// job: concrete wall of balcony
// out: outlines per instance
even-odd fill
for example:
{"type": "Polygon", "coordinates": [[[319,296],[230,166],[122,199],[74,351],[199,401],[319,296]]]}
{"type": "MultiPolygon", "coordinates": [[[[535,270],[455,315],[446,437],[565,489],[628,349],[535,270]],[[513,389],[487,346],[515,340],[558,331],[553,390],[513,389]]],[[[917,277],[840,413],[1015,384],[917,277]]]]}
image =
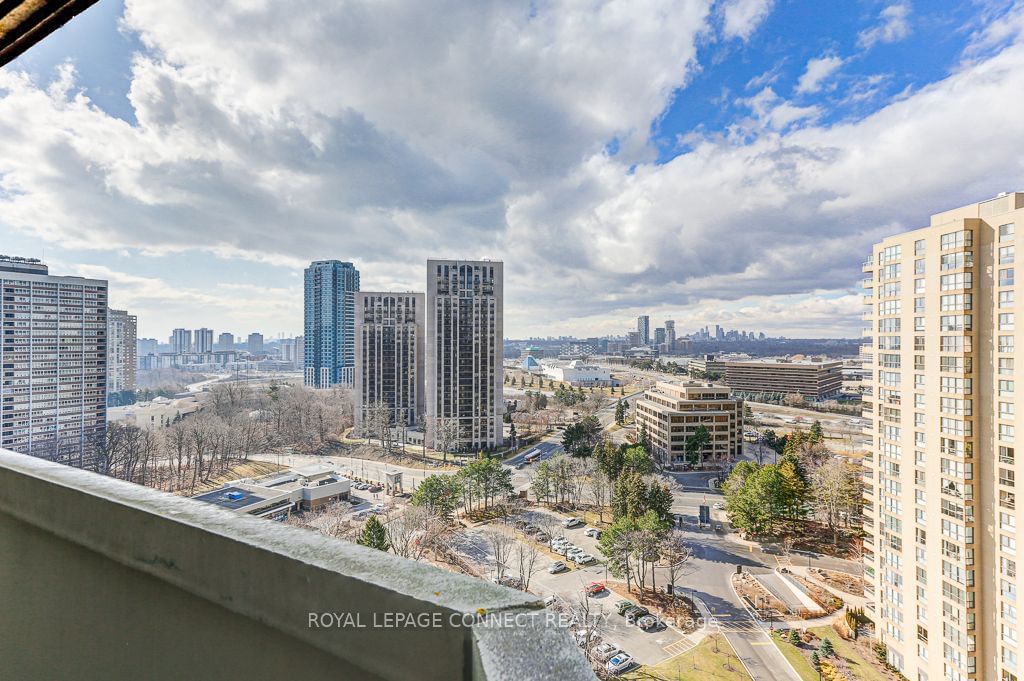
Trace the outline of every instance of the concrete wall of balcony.
{"type": "Polygon", "coordinates": [[[275,678],[384,680],[594,679],[593,674],[565,631],[550,621],[536,597],[274,522],[239,516],[213,506],[0,449],[0,677],[15,679],[264,679],[275,678]],[[438,627],[374,628],[387,611],[439,619],[438,627]],[[359,618],[364,627],[310,627],[310,613],[347,613],[359,618]],[[505,620],[485,619],[503,613],[505,620]]]}

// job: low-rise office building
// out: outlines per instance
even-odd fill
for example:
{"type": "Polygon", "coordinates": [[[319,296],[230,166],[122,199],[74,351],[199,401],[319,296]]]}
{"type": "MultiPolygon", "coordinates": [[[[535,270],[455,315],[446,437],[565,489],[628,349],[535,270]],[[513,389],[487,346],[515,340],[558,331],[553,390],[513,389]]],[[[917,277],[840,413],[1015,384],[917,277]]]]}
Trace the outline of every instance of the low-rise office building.
{"type": "Polygon", "coordinates": [[[780,394],[798,394],[809,400],[816,401],[837,395],[842,390],[842,361],[828,361],[816,362],[808,361],[762,360],[751,361],[733,361],[725,362],[725,383],[734,390],[749,394],[771,393],[780,394]]]}
{"type": "Polygon", "coordinates": [[[285,519],[296,509],[314,510],[330,503],[350,498],[351,481],[333,470],[331,466],[323,464],[312,464],[258,478],[245,478],[226,483],[220,489],[198,495],[193,498],[239,513],[270,519],[285,519]]]}
{"type": "Polygon", "coordinates": [[[741,454],[743,425],[743,400],[735,397],[728,387],[706,383],[689,382],[685,383],[659,382],[636,401],[636,423],[643,427],[653,456],[669,468],[678,469],[691,464],[698,468],[723,465],[741,454]],[[699,453],[695,462],[687,462],[686,443],[702,425],[708,430],[711,438],[699,453]]]}
{"type": "Polygon", "coordinates": [[[581,360],[574,360],[569,362],[542,362],[542,370],[545,375],[556,381],[567,383],[573,386],[608,386],[613,385],[609,369],[600,365],[586,363],[581,360]]]}

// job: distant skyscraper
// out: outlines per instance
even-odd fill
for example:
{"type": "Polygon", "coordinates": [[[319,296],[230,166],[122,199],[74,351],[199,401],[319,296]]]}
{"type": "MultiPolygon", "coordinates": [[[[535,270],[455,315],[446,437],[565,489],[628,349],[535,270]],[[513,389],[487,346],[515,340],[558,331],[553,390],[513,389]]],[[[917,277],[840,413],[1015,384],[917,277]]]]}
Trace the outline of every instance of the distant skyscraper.
{"type": "Polygon", "coordinates": [[[137,358],[145,357],[150,354],[157,354],[159,347],[159,343],[158,339],[148,338],[137,339],[137,358]]]}
{"type": "Polygon", "coordinates": [[[258,332],[253,332],[248,335],[247,342],[247,350],[252,355],[259,355],[264,353],[264,338],[262,334],[258,332]]]}
{"type": "Polygon", "coordinates": [[[192,334],[191,330],[182,328],[173,329],[170,339],[170,343],[172,348],[172,352],[178,354],[187,353],[191,352],[193,347],[192,340],[192,334]]]}
{"type": "Polygon", "coordinates": [[[193,336],[193,346],[194,352],[201,353],[213,352],[213,330],[206,328],[195,329],[193,336]]]}
{"type": "Polygon", "coordinates": [[[665,334],[665,343],[668,344],[670,352],[676,352],[676,339],[675,320],[667,320],[664,322],[665,334]]]}
{"type": "Polygon", "coordinates": [[[304,365],[304,337],[300,335],[294,338],[286,338],[279,341],[280,352],[282,361],[291,363],[297,368],[302,368],[304,365]]]}
{"type": "Polygon", "coordinates": [[[360,275],[352,263],[335,260],[314,261],[305,271],[304,291],[305,385],[324,388],[339,384],[354,385],[355,355],[355,293],[360,289],[360,275]]]}
{"type": "Polygon", "coordinates": [[[639,339],[639,343],[642,345],[649,345],[651,340],[650,335],[650,317],[647,315],[642,315],[637,317],[637,331],[639,339]]]}
{"type": "Polygon", "coordinates": [[[503,264],[498,261],[427,260],[425,388],[428,444],[438,445],[436,437],[438,428],[458,427],[458,438],[454,445],[456,449],[471,451],[496,447],[502,442],[503,264]]]}
{"type": "Polygon", "coordinates": [[[393,428],[411,428],[417,426],[423,407],[424,377],[424,293],[357,292],[355,300],[356,316],[356,355],[355,389],[357,403],[355,415],[356,433],[365,434],[373,430],[374,409],[379,405],[386,409],[393,428]]]}
{"type": "Polygon", "coordinates": [[[108,287],[107,281],[49,275],[47,266],[37,260],[0,256],[0,319],[4,319],[0,341],[0,364],[4,369],[0,385],[0,447],[73,465],[91,466],[95,463],[94,444],[105,435],[106,423],[107,301],[108,287]]]}
{"type": "Polygon", "coordinates": [[[227,332],[219,334],[216,349],[220,351],[226,351],[234,349],[235,340],[233,334],[227,332]]]}
{"type": "Polygon", "coordinates": [[[134,391],[137,387],[136,379],[137,363],[137,319],[135,315],[129,315],[127,311],[110,309],[108,313],[107,374],[107,386],[108,394],[124,391],[134,391]]]}
{"type": "Polygon", "coordinates": [[[655,329],[654,338],[654,345],[660,345],[665,343],[666,335],[666,330],[660,327],[655,329]]]}
{"type": "Polygon", "coordinates": [[[715,329],[715,336],[716,340],[723,340],[725,336],[724,330],[721,326],[716,324],[715,329]]]}

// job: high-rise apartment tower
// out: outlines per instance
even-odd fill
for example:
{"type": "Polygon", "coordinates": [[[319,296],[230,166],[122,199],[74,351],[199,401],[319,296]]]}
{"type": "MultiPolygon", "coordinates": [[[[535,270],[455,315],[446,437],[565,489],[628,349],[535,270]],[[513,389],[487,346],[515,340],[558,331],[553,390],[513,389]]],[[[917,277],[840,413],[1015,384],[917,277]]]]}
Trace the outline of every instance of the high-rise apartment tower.
{"type": "Polygon", "coordinates": [[[503,264],[498,261],[427,260],[425,389],[428,445],[439,446],[438,429],[458,430],[452,448],[467,451],[494,448],[502,443],[503,309],[503,264]]]}
{"type": "Polygon", "coordinates": [[[929,226],[885,239],[873,247],[871,259],[863,264],[865,295],[863,357],[866,369],[864,415],[870,422],[870,450],[865,463],[865,568],[869,609],[890,662],[910,679],[1016,681],[1021,672],[1019,594],[1024,586],[1024,572],[1018,574],[1018,528],[1024,530],[1024,519],[1016,506],[1015,403],[1016,363],[1015,338],[1015,224],[1024,222],[1024,193],[1013,193],[933,215],[929,226]]]}
{"type": "Polygon", "coordinates": [[[93,466],[95,445],[104,435],[106,427],[107,341],[107,281],[49,275],[47,266],[38,260],[0,256],[0,318],[2,322],[0,345],[0,447],[77,466],[93,466]]]}
{"type": "Polygon", "coordinates": [[[352,263],[335,260],[314,261],[305,271],[304,290],[305,385],[324,388],[339,384],[350,386],[354,384],[355,355],[355,293],[360,289],[360,274],[352,263]]]}

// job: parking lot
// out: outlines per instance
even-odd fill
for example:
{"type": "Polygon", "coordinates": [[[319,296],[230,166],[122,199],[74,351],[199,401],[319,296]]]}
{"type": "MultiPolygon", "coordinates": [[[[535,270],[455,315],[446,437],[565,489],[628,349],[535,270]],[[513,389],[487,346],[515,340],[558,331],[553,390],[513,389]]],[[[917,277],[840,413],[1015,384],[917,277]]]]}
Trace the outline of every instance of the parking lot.
{"type": "MultiPolygon", "coordinates": [[[[586,534],[587,527],[583,525],[573,528],[565,528],[561,522],[564,517],[539,509],[524,511],[523,519],[542,528],[557,524],[555,535],[562,535],[574,545],[596,557],[598,562],[579,567],[564,557],[544,548],[535,573],[531,576],[529,590],[543,597],[554,596],[561,606],[577,612],[583,609],[582,602],[588,601],[588,615],[599,623],[595,628],[600,635],[600,640],[609,642],[633,656],[638,664],[656,664],[689,648],[692,643],[671,625],[647,632],[632,624],[616,612],[616,603],[626,598],[628,594],[608,591],[590,597],[584,596],[584,589],[591,581],[606,584],[609,577],[606,567],[601,561],[603,556],[597,547],[597,539],[586,534]],[[557,560],[564,562],[570,569],[554,574],[548,572],[548,567],[557,560]]],[[[485,535],[490,526],[480,526],[466,531],[459,541],[458,552],[479,566],[483,574],[493,576],[493,554],[485,535]]],[[[502,526],[501,530],[511,533],[517,541],[532,542],[530,536],[519,530],[502,526]]],[[[519,577],[514,568],[509,573],[514,577],[519,577]]]]}

